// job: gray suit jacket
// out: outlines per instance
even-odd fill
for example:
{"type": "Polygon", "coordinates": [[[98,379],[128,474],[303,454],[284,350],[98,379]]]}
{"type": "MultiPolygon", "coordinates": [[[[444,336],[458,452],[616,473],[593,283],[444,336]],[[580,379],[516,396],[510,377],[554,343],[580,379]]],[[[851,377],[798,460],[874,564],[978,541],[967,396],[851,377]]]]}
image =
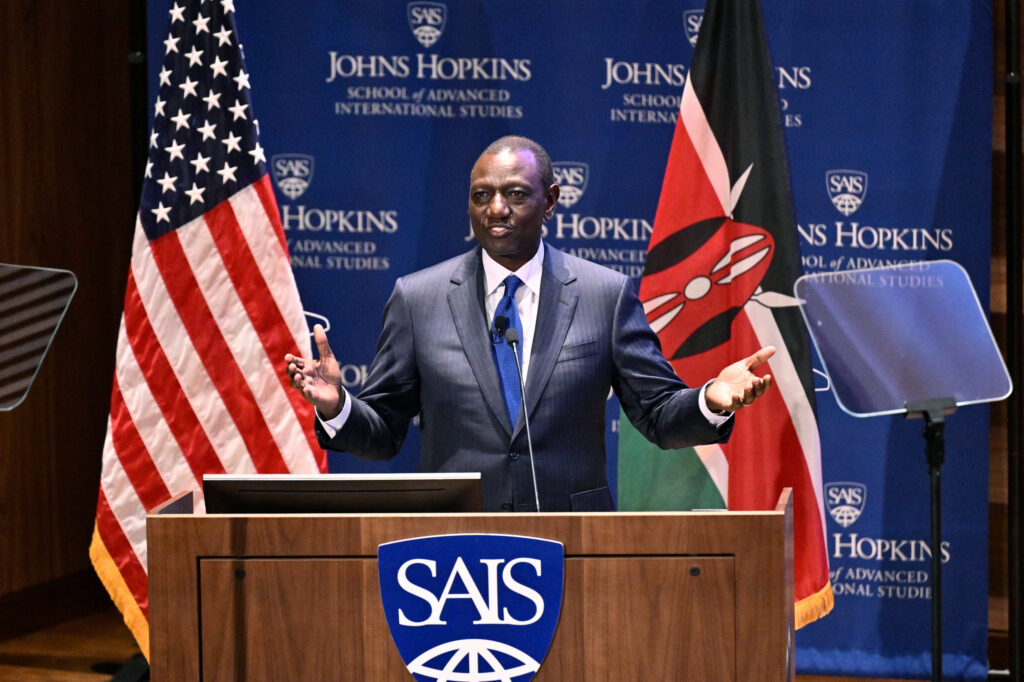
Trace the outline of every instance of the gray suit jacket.
{"type": "MultiPolygon", "coordinates": [[[[569,255],[546,245],[538,311],[526,391],[542,511],[592,511],[613,509],[605,473],[605,408],[610,386],[614,389],[632,423],[650,440],[667,449],[727,439],[732,421],[718,430],[705,419],[698,406],[698,390],[686,388],[667,363],[628,278],[609,269],[569,255]]],[[[523,416],[510,425],[491,348],[484,303],[484,278],[479,247],[468,253],[399,279],[384,312],[383,329],[367,381],[344,427],[331,439],[317,422],[317,434],[322,446],[369,459],[391,459],[402,445],[410,419],[420,414],[421,442],[420,471],[432,472],[481,471],[484,505],[486,510],[531,510],[535,507],[523,416]]]]}

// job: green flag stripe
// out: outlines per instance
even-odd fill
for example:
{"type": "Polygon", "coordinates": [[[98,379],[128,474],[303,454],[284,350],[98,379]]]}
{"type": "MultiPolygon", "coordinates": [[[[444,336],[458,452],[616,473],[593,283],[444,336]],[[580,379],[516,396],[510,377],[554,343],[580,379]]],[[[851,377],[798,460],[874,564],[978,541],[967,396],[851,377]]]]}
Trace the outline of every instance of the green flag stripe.
{"type": "Polygon", "coordinates": [[[705,466],[693,448],[663,450],[646,440],[633,426],[620,409],[618,459],[618,510],[623,511],[669,511],[725,508],[726,504],[705,466]]]}

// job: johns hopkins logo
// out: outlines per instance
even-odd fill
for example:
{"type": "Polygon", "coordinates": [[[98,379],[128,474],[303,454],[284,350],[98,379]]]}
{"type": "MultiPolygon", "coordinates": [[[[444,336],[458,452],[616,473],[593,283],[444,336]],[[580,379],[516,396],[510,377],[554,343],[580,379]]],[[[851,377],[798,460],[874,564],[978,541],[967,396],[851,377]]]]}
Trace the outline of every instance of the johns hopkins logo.
{"type": "Polygon", "coordinates": [[[312,180],[314,167],[314,159],[311,155],[299,154],[278,154],[271,157],[271,165],[273,176],[278,187],[289,199],[295,200],[304,193],[312,180]]]}
{"type": "Polygon", "coordinates": [[[565,208],[573,206],[582,196],[585,190],[589,176],[589,168],[587,163],[566,161],[564,162],[553,162],[552,166],[554,173],[555,183],[559,185],[560,192],[558,203],[565,208]]]}
{"type": "Polygon", "coordinates": [[[683,15],[684,19],[685,33],[692,47],[696,47],[700,26],[702,21],[704,10],[700,9],[686,10],[683,15]]]}
{"type": "Polygon", "coordinates": [[[445,28],[447,13],[447,6],[443,3],[420,0],[407,3],[407,15],[409,26],[417,40],[426,48],[431,47],[441,36],[445,28]]]}
{"type": "Polygon", "coordinates": [[[861,171],[844,169],[826,171],[826,179],[828,194],[836,208],[845,216],[849,216],[861,206],[866,194],[868,179],[867,173],[861,171]]]}
{"type": "Polygon", "coordinates": [[[379,545],[378,562],[382,601],[391,635],[409,671],[421,682],[526,682],[532,679],[550,647],[559,616],[562,597],[565,552],[560,542],[519,536],[468,534],[417,538],[379,545]]]}
{"type": "Polygon", "coordinates": [[[845,528],[853,524],[859,517],[863,510],[866,498],[866,486],[860,483],[850,482],[834,482],[826,484],[825,489],[826,504],[830,515],[840,525],[845,528]]]}

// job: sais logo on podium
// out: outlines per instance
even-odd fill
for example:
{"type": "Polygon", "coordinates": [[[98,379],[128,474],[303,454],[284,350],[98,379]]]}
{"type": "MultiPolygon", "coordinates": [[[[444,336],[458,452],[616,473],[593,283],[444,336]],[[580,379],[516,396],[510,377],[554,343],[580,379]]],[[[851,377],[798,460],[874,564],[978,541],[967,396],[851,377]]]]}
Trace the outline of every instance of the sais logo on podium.
{"type": "Polygon", "coordinates": [[[589,176],[589,168],[586,163],[566,161],[552,163],[555,181],[561,191],[557,202],[565,208],[573,206],[582,196],[585,190],[589,176]]]}
{"type": "Polygon", "coordinates": [[[826,176],[827,190],[830,198],[835,206],[844,216],[848,216],[855,212],[863,202],[866,195],[868,176],[865,172],[854,170],[841,169],[827,171],[826,176]]]}
{"type": "Polygon", "coordinates": [[[550,646],[560,613],[564,572],[564,549],[560,542],[518,536],[475,534],[423,537],[383,544],[378,547],[378,563],[383,607],[392,637],[409,671],[421,682],[526,682],[534,677],[550,646]]]}
{"type": "Polygon", "coordinates": [[[848,527],[857,520],[863,511],[866,499],[866,486],[860,483],[850,482],[833,482],[825,485],[825,495],[826,503],[829,513],[836,522],[844,528],[848,527]]]}
{"type": "Polygon", "coordinates": [[[445,27],[447,15],[447,6],[443,3],[424,0],[416,0],[407,4],[407,15],[409,26],[417,40],[426,48],[431,47],[441,36],[445,27]]]}
{"type": "Polygon", "coordinates": [[[271,157],[271,167],[274,179],[279,189],[290,199],[295,200],[304,193],[312,180],[314,167],[314,159],[312,155],[294,154],[279,154],[271,157]]]}

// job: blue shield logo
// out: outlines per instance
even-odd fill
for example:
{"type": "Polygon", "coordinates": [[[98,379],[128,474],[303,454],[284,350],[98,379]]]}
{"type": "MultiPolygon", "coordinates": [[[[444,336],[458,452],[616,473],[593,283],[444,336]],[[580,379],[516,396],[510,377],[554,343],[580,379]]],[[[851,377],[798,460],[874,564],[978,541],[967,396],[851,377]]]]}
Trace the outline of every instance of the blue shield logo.
{"type": "Polygon", "coordinates": [[[863,202],[866,195],[868,180],[868,174],[862,171],[845,169],[828,170],[826,176],[827,190],[830,198],[837,210],[845,216],[849,216],[857,210],[863,202]]]}
{"type": "Polygon", "coordinates": [[[565,161],[561,162],[553,162],[552,167],[556,184],[559,184],[560,192],[558,203],[565,208],[573,206],[582,196],[585,191],[589,177],[589,165],[582,162],[565,161]]]}
{"type": "Polygon", "coordinates": [[[312,180],[314,167],[314,157],[310,155],[293,153],[273,155],[271,159],[271,168],[274,179],[279,189],[290,199],[295,200],[304,193],[312,180]]]}
{"type": "Polygon", "coordinates": [[[416,0],[407,4],[407,17],[409,26],[413,34],[423,47],[429,48],[439,39],[445,28],[447,16],[447,7],[444,3],[424,0],[416,0]]]}
{"type": "Polygon", "coordinates": [[[467,534],[416,538],[379,545],[378,564],[383,608],[393,639],[405,664],[416,680],[424,682],[526,682],[534,677],[549,649],[559,617],[564,580],[564,549],[560,542],[527,537],[485,534],[467,534]]]}
{"type": "Polygon", "coordinates": [[[825,499],[827,508],[834,521],[844,528],[848,527],[857,520],[863,511],[866,500],[867,489],[864,484],[853,482],[833,482],[825,485],[825,499]]]}

